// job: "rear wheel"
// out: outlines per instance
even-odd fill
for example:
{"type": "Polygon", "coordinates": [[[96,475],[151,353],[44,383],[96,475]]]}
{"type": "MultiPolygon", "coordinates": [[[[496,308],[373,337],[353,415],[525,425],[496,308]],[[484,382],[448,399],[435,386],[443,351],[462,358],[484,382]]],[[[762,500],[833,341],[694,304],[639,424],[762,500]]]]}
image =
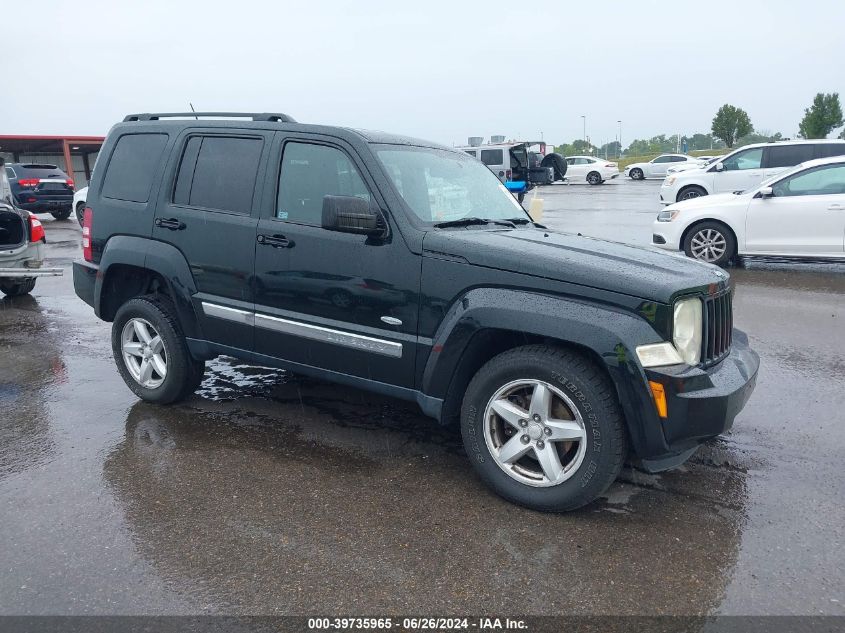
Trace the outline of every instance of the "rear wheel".
{"type": "Polygon", "coordinates": [[[591,185],[598,185],[602,183],[602,179],[601,175],[597,172],[593,171],[593,172],[588,173],[586,180],[591,185]]]}
{"type": "Polygon", "coordinates": [[[36,278],[32,278],[19,281],[13,283],[9,282],[0,283],[0,290],[4,294],[11,297],[20,296],[28,294],[35,288],[36,278]]]}
{"type": "Polygon", "coordinates": [[[713,264],[720,265],[726,264],[736,256],[736,242],[732,232],[724,225],[719,222],[711,221],[707,221],[694,225],[687,233],[683,242],[683,249],[687,256],[713,264]]]}
{"type": "Polygon", "coordinates": [[[80,202],[76,205],[75,214],[77,219],[81,227],[83,223],[84,216],[85,202],[80,202]]]}
{"type": "Polygon", "coordinates": [[[462,406],[461,423],[465,448],[477,472],[487,485],[510,501],[541,511],[568,511],[586,505],[602,494],[618,475],[627,453],[627,442],[621,413],[613,387],[605,374],[591,360],[571,351],[539,345],[532,345],[509,350],[492,359],[479,370],[467,389],[462,406]]]}
{"type": "Polygon", "coordinates": [[[71,213],[71,209],[66,209],[66,210],[54,212],[51,212],[51,215],[57,220],[65,220],[69,217],[71,213]]]}
{"type": "Polygon", "coordinates": [[[114,357],[119,371],[127,385],[137,396],[146,401],[162,404],[171,403],[185,398],[199,386],[204,370],[204,362],[195,360],[190,354],[175,315],[175,309],[167,299],[152,295],[130,299],[117,310],[112,329],[112,345],[114,357]]]}
{"type": "Polygon", "coordinates": [[[644,175],[642,169],[638,168],[634,168],[629,172],[629,176],[634,180],[644,180],[644,175]]]}
{"type": "Polygon", "coordinates": [[[675,201],[679,202],[683,200],[688,200],[707,195],[707,191],[701,187],[696,185],[692,185],[682,189],[678,194],[675,201]]]}

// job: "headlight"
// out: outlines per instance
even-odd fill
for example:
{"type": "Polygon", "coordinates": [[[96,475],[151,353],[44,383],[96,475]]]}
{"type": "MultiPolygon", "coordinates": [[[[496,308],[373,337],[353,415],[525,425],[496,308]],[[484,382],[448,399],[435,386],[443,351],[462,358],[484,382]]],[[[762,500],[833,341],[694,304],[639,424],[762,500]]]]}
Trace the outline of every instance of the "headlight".
{"type": "Polygon", "coordinates": [[[666,186],[671,186],[675,181],[676,180],[676,176],[669,176],[665,179],[664,184],[666,186]]]}
{"type": "Polygon", "coordinates": [[[690,365],[697,365],[700,359],[702,339],[702,301],[697,298],[678,300],[674,305],[673,338],[674,346],[683,361],[690,365]]]}
{"type": "Polygon", "coordinates": [[[665,210],[661,212],[657,217],[657,221],[662,222],[670,222],[675,219],[680,212],[679,210],[665,210]]]}

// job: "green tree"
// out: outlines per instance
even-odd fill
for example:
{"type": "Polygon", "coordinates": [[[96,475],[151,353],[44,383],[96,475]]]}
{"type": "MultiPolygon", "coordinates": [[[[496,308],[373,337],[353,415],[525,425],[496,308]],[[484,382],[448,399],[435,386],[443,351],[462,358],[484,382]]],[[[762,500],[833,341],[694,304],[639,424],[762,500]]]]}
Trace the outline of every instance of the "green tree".
{"type": "Polygon", "coordinates": [[[806,109],[804,117],[799,125],[799,136],[808,139],[820,139],[825,138],[835,128],[843,125],[843,116],[838,93],[825,94],[819,93],[815,96],[812,106],[806,109]]]}
{"type": "Polygon", "coordinates": [[[715,137],[724,141],[728,148],[732,148],[738,138],[745,136],[753,132],[753,127],[747,113],[743,110],[729,104],[725,104],[718,111],[712,122],[712,132],[715,137]]]}

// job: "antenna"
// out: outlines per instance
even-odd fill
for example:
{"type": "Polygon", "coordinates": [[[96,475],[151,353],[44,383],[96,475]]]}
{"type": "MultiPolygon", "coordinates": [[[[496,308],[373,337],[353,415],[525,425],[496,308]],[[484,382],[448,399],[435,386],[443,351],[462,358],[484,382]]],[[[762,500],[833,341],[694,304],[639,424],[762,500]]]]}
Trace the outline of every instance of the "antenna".
{"type": "MultiPolygon", "coordinates": [[[[191,102],[189,102],[189,106],[190,106],[192,112],[196,113],[196,111],[194,108],[194,107],[191,102]]],[[[195,119],[198,120],[198,116],[195,116],[195,119]]]]}

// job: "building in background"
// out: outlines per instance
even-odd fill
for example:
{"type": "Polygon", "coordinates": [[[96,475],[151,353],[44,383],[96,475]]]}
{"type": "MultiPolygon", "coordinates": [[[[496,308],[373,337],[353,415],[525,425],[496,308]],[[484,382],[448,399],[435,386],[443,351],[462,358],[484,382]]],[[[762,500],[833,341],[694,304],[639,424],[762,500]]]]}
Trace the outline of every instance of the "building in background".
{"type": "Polygon", "coordinates": [[[104,137],[92,136],[58,136],[0,135],[0,153],[7,163],[43,163],[54,164],[61,168],[73,179],[77,190],[87,185],[99,151],[104,141],[104,137]]]}

